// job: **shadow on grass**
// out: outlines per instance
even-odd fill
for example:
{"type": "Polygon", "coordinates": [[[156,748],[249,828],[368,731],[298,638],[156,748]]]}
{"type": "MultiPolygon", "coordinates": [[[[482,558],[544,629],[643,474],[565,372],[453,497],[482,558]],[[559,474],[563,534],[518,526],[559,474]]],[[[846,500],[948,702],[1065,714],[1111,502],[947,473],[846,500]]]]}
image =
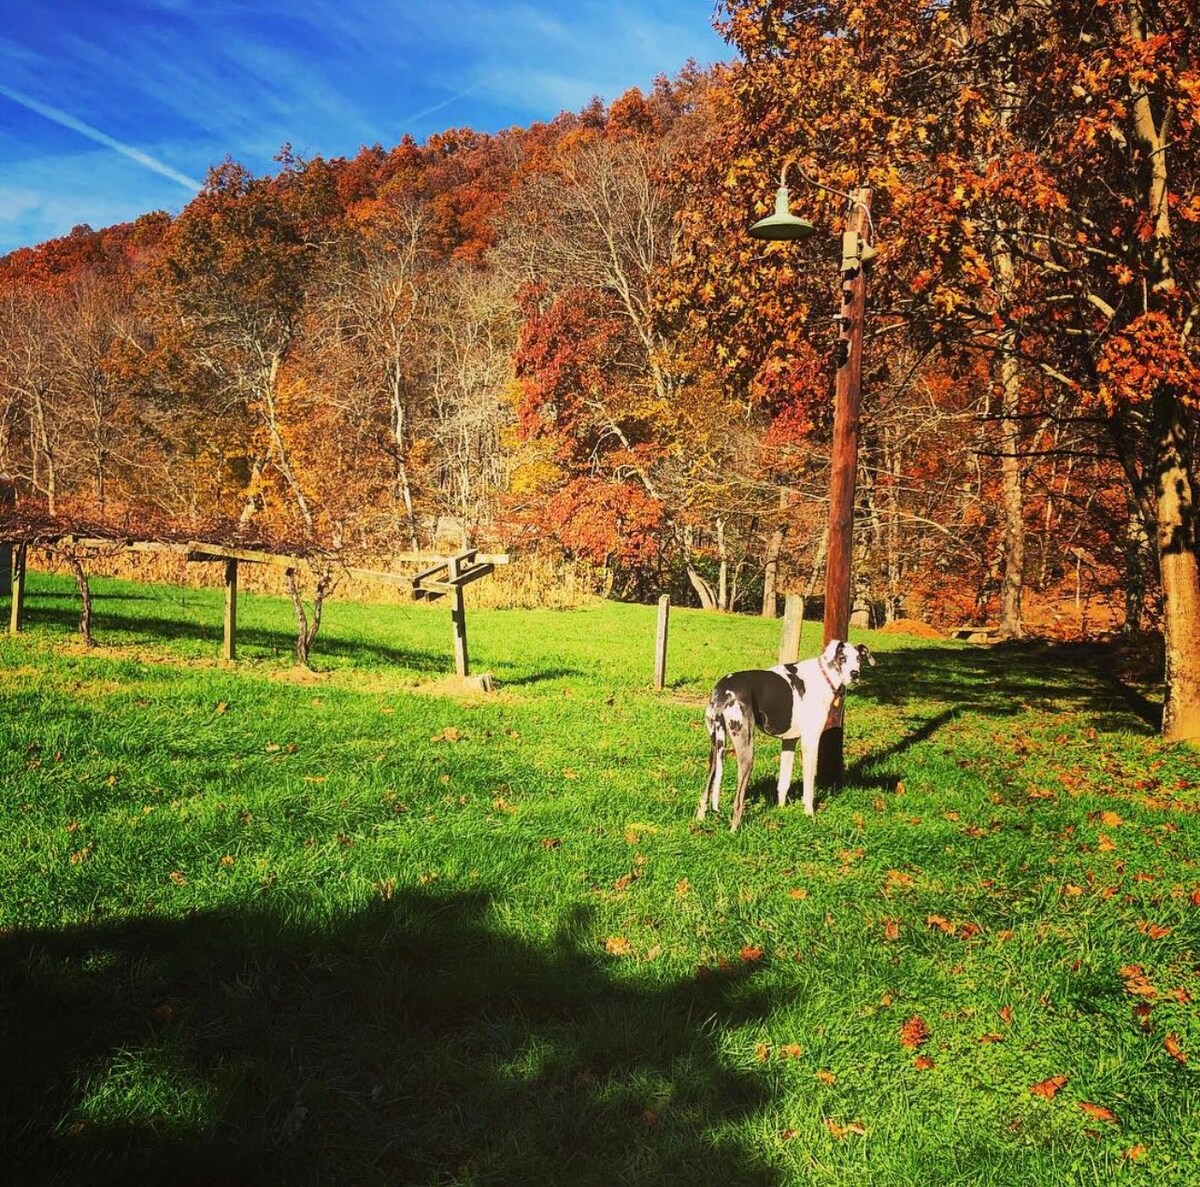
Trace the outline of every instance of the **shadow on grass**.
{"type": "MultiPolygon", "coordinates": [[[[853,714],[856,700],[899,706],[937,706],[949,703],[955,713],[941,710],[919,725],[912,739],[899,743],[903,749],[929,736],[956,713],[971,712],[987,716],[1011,716],[1031,708],[1049,713],[1077,713],[1096,728],[1155,732],[1161,724],[1161,707],[1121,678],[1118,652],[1109,645],[1031,642],[967,648],[909,646],[878,653],[878,663],[851,698],[847,712],[853,714]]],[[[871,765],[880,760],[875,755],[862,761],[871,765]]]]}
{"type": "MultiPolygon", "coordinates": [[[[125,615],[99,610],[93,621],[93,631],[102,649],[107,632],[119,634],[135,642],[166,641],[190,641],[211,646],[214,655],[220,654],[224,625],[215,613],[212,625],[156,615],[125,615]]],[[[313,650],[313,662],[319,668],[322,655],[332,658],[356,660],[368,657],[378,663],[423,673],[438,673],[453,667],[449,645],[445,655],[424,651],[408,650],[356,639],[348,640],[326,633],[319,636],[313,650]]],[[[240,625],[237,634],[238,647],[244,653],[266,654],[287,657],[295,652],[295,635],[290,631],[240,625]]],[[[42,607],[26,609],[26,621],[31,625],[49,625],[69,632],[78,630],[79,615],[77,610],[42,607]]]]}
{"type": "Polygon", "coordinates": [[[750,969],[667,985],[636,984],[626,967],[594,951],[585,917],[574,918],[556,938],[536,947],[499,930],[486,895],[398,895],[354,915],[306,924],[266,910],[14,932],[0,940],[0,1000],[5,1017],[0,1100],[0,1150],[12,1181],[24,1184],[609,1183],[771,1184],[777,1177],[728,1131],[766,1106],[764,1083],[727,1065],[715,1049],[713,1019],[729,1024],[764,1017],[771,1004],[750,969]]]}

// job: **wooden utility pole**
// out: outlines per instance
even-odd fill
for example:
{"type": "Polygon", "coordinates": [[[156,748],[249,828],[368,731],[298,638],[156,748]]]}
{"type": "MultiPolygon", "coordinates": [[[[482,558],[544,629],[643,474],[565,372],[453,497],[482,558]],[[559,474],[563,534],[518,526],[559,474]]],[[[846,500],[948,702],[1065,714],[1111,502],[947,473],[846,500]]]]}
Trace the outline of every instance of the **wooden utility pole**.
{"type": "MultiPolygon", "coordinates": [[[[851,207],[843,237],[840,308],[838,331],[830,485],[829,527],[824,610],[824,642],[847,638],[850,610],[851,569],[863,347],[868,275],[862,257],[862,247],[869,244],[871,188],[864,186],[851,194],[851,207]]],[[[841,696],[835,699],[819,748],[817,778],[825,785],[840,783],[844,772],[843,745],[843,705],[841,696]]]]}

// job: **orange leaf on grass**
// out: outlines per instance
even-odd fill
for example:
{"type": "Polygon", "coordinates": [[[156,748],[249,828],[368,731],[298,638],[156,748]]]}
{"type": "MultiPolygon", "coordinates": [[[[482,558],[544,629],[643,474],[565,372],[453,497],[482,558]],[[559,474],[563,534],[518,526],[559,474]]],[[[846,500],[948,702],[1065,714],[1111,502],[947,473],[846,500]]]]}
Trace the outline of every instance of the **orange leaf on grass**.
{"type": "Polygon", "coordinates": [[[883,920],[884,926],[884,937],[885,941],[894,941],[899,939],[901,926],[901,920],[892,918],[886,918],[883,920]]]}
{"type": "Polygon", "coordinates": [[[743,962],[748,963],[753,963],[759,961],[764,956],[762,947],[746,945],[740,951],[740,957],[743,962]]]}
{"type": "Polygon", "coordinates": [[[632,953],[632,947],[627,939],[622,936],[609,937],[605,941],[605,949],[610,955],[619,956],[626,956],[632,953]]]}
{"type": "Polygon", "coordinates": [[[1177,1036],[1173,1033],[1169,1033],[1164,1040],[1163,1046],[1170,1055],[1181,1063],[1185,1063],[1189,1060],[1187,1055],[1181,1048],[1177,1036]]]}
{"type": "Polygon", "coordinates": [[[1135,1160],[1141,1158],[1147,1151],[1147,1146],[1140,1144],[1136,1144],[1125,1151],[1124,1157],[1129,1160],[1135,1160]]]}
{"type": "Polygon", "coordinates": [[[1139,932],[1148,936],[1152,939],[1157,939],[1164,938],[1171,934],[1172,929],[1165,925],[1152,923],[1148,920],[1140,918],[1137,922],[1137,927],[1139,932]]]}
{"type": "Polygon", "coordinates": [[[1046,1079],[1035,1084],[1030,1087],[1030,1092],[1035,1095],[1043,1096],[1047,1099],[1052,1099],[1067,1082],[1068,1078],[1066,1075],[1057,1075],[1046,1079]]]}
{"type": "Polygon", "coordinates": [[[928,1039],[930,1034],[928,1026],[918,1014],[909,1018],[902,1026],[899,1031],[901,1046],[916,1049],[923,1045],[928,1039]]]}
{"type": "Polygon", "coordinates": [[[929,1070],[935,1067],[934,1061],[929,1056],[921,1055],[914,1060],[914,1067],[918,1070],[929,1070]]]}
{"type": "Polygon", "coordinates": [[[926,922],[929,927],[937,929],[948,935],[953,935],[956,929],[956,925],[940,915],[931,914],[927,916],[926,922]]]}
{"type": "Polygon", "coordinates": [[[851,1134],[865,1136],[867,1131],[861,1122],[852,1122],[845,1126],[841,1125],[830,1118],[825,1118],[824,1123],[832,1135],[838,1140],[842,1140],[851,1134]]]}
{"type": "Polygon", "coordinates": [[[808,890],[801,888],[792,888],[789,892],[790,897],[794,899],[802,900],[808,897],[808,890]]]}
{"type": "Polygon", "coordinates": [[[788,1044],[782,1045],[779,1049],[781,1059],[798,1059],[802,1057],[804,1053],[799,1044],[793,1042],[788,1044]]]}
{"type": "Polygon", "coordinates": [[[1080,1108],[1095,1120],[1118,1123],[1116,1115],[1108,1108],[1087,1102],[1078,1102],[1080,1108]]]}
{"type": "Polygon", "coordinates": [[[1005,1036],[998,1033],[990,1032],[979,1036],[978,1042],[984,1044],[996,1043],[1005,1041],[1005,1036]]]}
{"type": "Polygon", "coordinates": [[[1011,1024],[1012,1015],[1012,1011],[1011,1007],[1006,1005],[1001,1008],[999,1012],[1002,1021],[1007,1025],[1011,1024]]]}
{"type": "Polygon", "coordinates": [[[834,1085],[837,1081],[837,1076],[833,1073],[825,1069],[820,1069],[815,1073],[817,1078],[827,1085],[834,1085]]]}

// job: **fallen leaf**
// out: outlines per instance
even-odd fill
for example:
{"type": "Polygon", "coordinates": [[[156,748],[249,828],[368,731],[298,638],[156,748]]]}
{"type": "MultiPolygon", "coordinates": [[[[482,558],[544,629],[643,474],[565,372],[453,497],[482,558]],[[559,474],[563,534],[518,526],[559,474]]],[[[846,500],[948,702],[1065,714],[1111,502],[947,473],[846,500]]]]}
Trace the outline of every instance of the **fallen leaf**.
{"type": "Polygon", "coordinates": [[[1001,1019],[1006,1025],[1011,1024],[1012,1015],[1012,1011],[1011,1007],[1006,1005],[1001,1008],[999,1012],[1001,1019]]]}
{"type": "Polygon", "coordinates": [[[892,869],[887,872],[884,889],[885,893],[893,889],[905,889],[910,888],[914,885],[914,880],[912,875],[902,871],[892,869]]]}
{"type": "Polygon", "coordinates": [[[226,854],[219,859],[218,865],[222,867],[229,867],[235,864],[235,856],[226,854]]]}
{"type": "Polygon", "coordinates": [[[605,941],[605,949],[610,955],[617,956],[626,956],[631,954],[632,948],[628,940],[622,936],[609,937],[605,941]]]}
{"type": "Polygon", "coordinates": [[[1194,889],[1189,897],[1189,901],[1193,907],[1200,907],[1200,885],[1194,889]]]}
{"type": "Polygon", "coordinates": [[[746,963],[753,963],[761,960],[763,953],[763,948],[756,946],[747,945],[742,948],[739,954],[742,961],[746,963]]]}
{"type": "Polygon", "coordinates": [[[678,897],[684,897],[689,893],[690,887],[688,880],[685,878],[676,883],[675,890],[678,897]]]}
{"type": "Polygon", "coordinates": [[[556,849],[560,847],[562,843],[560,839],[555,837],[543,837],[540,842],[541,847],[545,849],[556,849]]]}
{"type": "Polygon", "coordinates": [[[1067,1082],[1068,1078],[1066,1075],[1057,1075],[1046,1079],[1031,1086],[1030,1093],[1041,1096],[1047,1099],[1052,1099],[1067,1082]]]}
{"type": "Polygon", "coordinates": [[[445,741],[454,742],[460,740],[461,736],[459,730],[455,727],[449,726],[444,728],[442,732],[431,737],[431,741],[436,742],[445,741]]]}
{"type": "Polygon", "coordinates": [[[808,898],[808,890],[801,888],[792,888],[789,892],[790,897],[797,900],[802,900],[808,898]]]}
{"type": "Polygon", "coordinates": [[[934,1061],[928,1056],[924,1055],[920,1055],[914,1061],[914,1067],[918,1070],[929,1070],[935,1067],[934,1061]]]}
{"type": "Polygon", "coordinates": [[[1063,894],[1067,897],[1077,897],[1084,894],[1083,888],[1077,885],[1069,883],[1063,886],[1063,894]]]}
{"type": "Polygon", "coordinates": [[[177,886],[185,886],[188,882],[186,875],[179,871],[171,871],[168,876],[170,881],[177,886]]]}
{"type": "Polygon", "coordinates": [[[1140,1144],[1136,1144],[1124,1152],[1124,1157],[1129,1160],[1135,1160],[1141,1158],[1147,1151],[1147,1146],[1140,1144]]]}
{"type": "Polygon", "coordinates": [[[1005,1036],[1001,1034],[993,1032],[989,1032],[979,1036],[978,1042],[984,1044],[996,1043],[1005,1041],[1005,1036]]]}
{"type": "Polygon", "coordinates": [[[830,1118],[825,1118],[824,1123],[833,1136],[839,1140],[844,1140],[849,1134],[865,1135],[868,1130],[859,1122],[852,1122],[845,1126],[841,1125],[830,1118]]]}
{"type": "Polygon", "coordinates": [[[220,715],[225,713],[228,707],[227,703],[222,701],[217,703],[214,710],[215,714],[220,715]]]}
{"type": "Polygon", "coordinates": [[[1152,939],[1157,939],[1164,938],[1171,934],[1172,929],[1164,925],[1151,923],[1150,921],[1141,918],[1137,923],[1138,931],[1152,939]]]}
{"type": "Polygon", "coordinates": [[[1078,1102],[1080,1108],[1091,1117],[1096,1120],[1108,1122],[1117,1123],[1117,1118],[1115,1114],[1107,1108],[1087,1102],[1078,1102]]]}
{"type": "Polygon", "coordinates": [[[827,1085],[834,1085],[837,1081],[837,1076],[833,1073],[825,1069],[819,1069],[815,1074],[817,1078],[827,1085]]]}
{"type": "Polygon", "coordinates": [[[1188,1062],[1188,1056],[1181,1048],[1177,1037],[1174,1033],[1170,1033],[1165,1037],[1163,1045],[1165,1049],[1173,1058],[1182,1063],[1188,1062]]]}
{"type": "Polygon", "coordinates": [[[884,918],[884,937],[885,941],[894,941],[899,939],[901,927],[901,920],[893,918],[884,918]]]}
{"type": "Polygon", "coordinates": [[[779,1054],[782,1059],[798,1059],[802,1057],[804,1053],[800,1045],[794,1042],[789,1044],[784,1045],[779,1048],[779,1054]]]}
{"type": "Polygon", "coordinates": [[[900,1041],[902,1046],[915,1049],[920,1047],[928,1040],[930,1032],[926,1023],[920,1016],[916,1015],[909,1018],[900,1029],[900,1041]]]}
{"type": "Polygon", "coordinates": [[[793,1140],[797,1135],[798,1131],[793,1128],[786,1128],[781,1131],[781,1138],[784,1140],[793,1140]]]}
{"type": "Polygon", "coordinates": [[[1117,847],[1114,841],[1105,834],[1101,834],[1098,838],[1097,843],[1097,848],[1102,851],[1115,851],[1117,847]]]}
{"type": "Polygon", "coordinates": [[[1113,828],[1118,827],[1124,823],[1123,819],[1117,812],[1110,810],[1106,810],[1101,813],[1100,818],[1101,822],[1107,827],[1113,828]]]}
{"type": "Polygon", "coordinates": [[[756,1045],[755,1052],[756,1061],[760,1063],[765,1062],[769,1054],[770,1048],[768,1044],[761,1042],[756,1045]]]}
{"type": "Polygon", "coordinates": [[[955,925],[945,918],[939,915],[929,915],[926,920],[927,926],[937,929],[948,935],[953,935],[955,931],[955,925]]]}

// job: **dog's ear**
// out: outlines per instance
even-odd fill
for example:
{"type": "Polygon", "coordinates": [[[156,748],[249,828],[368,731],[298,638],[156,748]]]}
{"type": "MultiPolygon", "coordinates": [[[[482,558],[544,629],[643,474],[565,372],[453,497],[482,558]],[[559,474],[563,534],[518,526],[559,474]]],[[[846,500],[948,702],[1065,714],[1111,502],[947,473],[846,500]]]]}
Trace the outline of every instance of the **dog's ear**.
{"type": "Polygon", "coordinates": [[[836,670],[841,671],[845,663],[845,650],[846,644],[840,640],[833,640],[826,649],[826,662],[836,670]]]}
{"type": "Polygon", "coordinates": [[[857,645],[860,662],[864,660],[872,666],[876,666],[876,661],[869,647],[864,644],[857,645]]]}

